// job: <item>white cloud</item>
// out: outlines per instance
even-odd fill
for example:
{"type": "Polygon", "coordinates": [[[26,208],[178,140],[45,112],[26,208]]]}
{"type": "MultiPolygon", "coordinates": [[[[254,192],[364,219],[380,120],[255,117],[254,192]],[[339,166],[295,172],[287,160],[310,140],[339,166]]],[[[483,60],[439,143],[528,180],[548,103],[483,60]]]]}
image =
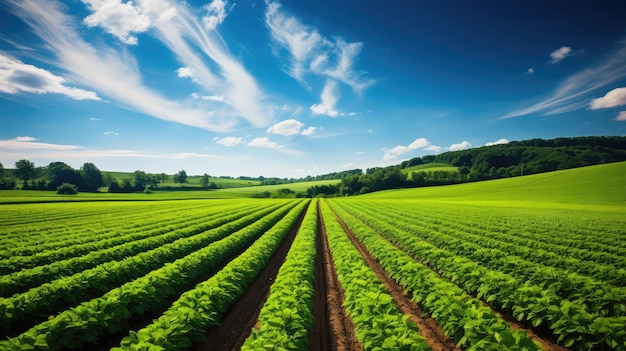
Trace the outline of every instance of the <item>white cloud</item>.
{"type": "Polygon", "coordinates": [[[223,95],[219,95],[215,94],[217,95],[213,95],[203,96],[200,98],[203,100],[207,100],[221,102],[227,102],[224,96],[223,95]]]}
{"type": "Polygon", "coordinates": [[[36,138],[27,136],[19,136],[13,139],[5,140],[0,140],[0,150],[5,152],[10,151],[21,151],[44,150],[74,150],[81,149],[82,147],[74,145],[53,144],[38,142],[36,138]]]}
{"type": "MultiPolygon", "coordinates": [[[[354,70],[354,63],[362,48],[362,42],[349,43],[339,37],[335,36],[331,40],[322,36],[316,28],[304,24],[297,18],[284,11],[280,3],[276,1],[266,1],[265,22],[270,31],[271,37],[276,46],[287,51],[289,58],[289,64],[286,69],[287,73],[307,88],[309,87],[305,80],[305,75],[312,74],[333,78],[350,86],[355,92],[359,93],[374,83],[371,79],[362,78],[362,73],[354,70]]],[[[274,50],[277,55],[279,50],[274,50]]]]}
{"type": "Polygon", "coordinates": [[[626,87],[614,89],[608,92],[602,97],[591,100],[589,107],[591,109],[598,109],[615,107],[619,106],[626,105],[626,87]]]}
{"type": "Polygon", "coordinates": [[[310,135],[314,134],[314,132],[318,129],[315,127],[311,126],[305,129],[300,133],[303,135],[310,135]]]}
{"type": "Polygon", "coordinates": [[[626,111],[621,111],[615,119],[617,121],[626,121],[626,111]]]}
{"type": "Polygon", "coordinates": [[[384,153],[383,160],[391,160],[395,159],[399,156],[410,152],[415,150],[422,149],[430,151],[439,151],[440,147],[432,145],[426,138],[418,138],[406,146],[398,145],[391,149],[383,149],[384,153]]]}
{"type": "Polygon", "coordinates": [[[119,134],[119,133],[112,131],[107,131],[103,132],[103,134],[109,136],[113,135],[114,136],[118,136],[119,134]]]}
{"type": "Polygon", "coordinates": [[[562,47],[550,53],[551,60],[551,64],[553,64],[557,63],[561,61],[568,56],[571,55],[572,51],[571,47],[563,46],[562,47]]]}
{"type": "Polygon", "coordinates": [[[219,144],[228,147],[233,147],[239,144],[243,143],[242,138],[238,137],[225,137],[223,138],[218,138],[214,139],[216,144],[219,144]]]}
{"type": "Polygon", "coordinates": [[[341,168],[349,168],[353,166],[353,163],[346,163],[342,165],[341,164],[341,168]]]}
{"type": "Polygon", "coordinates": [[[266,137],[259,137],[255,138],[246,145],[254,147],[271,148],[278,148],[280,147],[276,142],[270,141],[270,139],[266,137]]]}
{"type": "Polygon", "coordinates": [[[504,144],[508,144],[509,142],[510,141],[504,138],[502,138],[492,142],[488,142],[484,145],[486,146],[490,146],[504,144]]]}
{"type": "Polygon", "coordinates": [[[27,136],[18,136],[11,140],[14,140],[12,141],[25,142],[30,142],[37,141],[38,139],[33,137],[27,136]]]}
{"type": "MultiPolygon", "coordinates": [[[[272,111],[262,103],[263,95],[252,78],[239,62],[231,58],[224,43],[216,32],[205,33],[198,19],[187,9],[186,3],[170,4],[163,0],[141,1],[140,6],[155,19],[153,26],[157,36],[176,56],[184,67],[191,68],[195,77],[205,86],[215,91],[226,91],[225,97],[233,104],[219,106],[214,110],[208,110],[203,106],[170,100],[144,84],[137,62],[127,51],[101,45],[96,47],[82,39],[76,29],[76,24],[71,17],[63,13],[64,7],[56,2],[6,0],[12,12],[33,29],[34,34],[40,37],[50,52],[45,54],[48,61],[52,61],[62,70],[68,71],[72,80],[91,88],[125,106],[156,118],[214,131],[229,131],[242,119],[257,127],[266,125],[272,118],[272,111]],[[213,76],[206,63],[208,57],[220,71],[220,77],[213,76]],[[177,16],[172,17],[168,14],[173,5],[177,16]]],[[[115,6],[120,2],[106,1],[108,5],[115,6]]],[[[104,3],[97,2],[100,10],[104,3]]]]}
{"type": "Polygon", "coordinates": [[[95,92],[85,90],[73,87],[69,87],[65,85],[66,81],[63,77],[57,76],[46,70],[29,64],[25,64],[18,60],[15,60],[0,54],[0,92],[11,94],[16,94],[20,92],[39,94],[55,93],[64,95],[76,100],[101,100],[95,92]]]}
{"type": "Polygon", "coordinates": [[[288,119],[277,123],[271,126],[267,129],[267,133],[272,133],[287,136],[295,135],[300,134],[300,130],[305,124],[294,119],[288,119]]]}
{"type": "Polygon", "coordinates": [[[313,104],[309,109],[315,114],[322,115],[326,115],[330,117],[336,117],[340,114],[335,108],[338,98],[336,95],[337,82],[328,79],[320,96],[321,103],[317,104],[313,104]]]}
{"type": "Polygon", "coordinates": [[[178,77],[183,78],[187,77],[193,79],[191,80],[195,80],[193,69],[189,67],[181,67],[176,70],[177,74],[178,77]]]}
{"type": "Polygon", "coordinates": [[[101,118],[94,117],[90,117],[90,121],[101,121],[101,118]]]}
{"type": "Polygon", "coordinates": [[[578,72],[572,75],[559,84],[555,90],[547,97],[536,103],[528,107],[513,111],[499,118],[500,119],[505,119],[522,116],[535,113],[541,113],[549,115],[567,112],[586,107],[589,105],[590,94],[597,90],[620,81],[626,78],[626,41],[621,43],[619,48],[603,61],[593,66],[578,72]]]}
{"type": "Polygon", "coordinates": [[[143,33],[159,22],[166,21],[173,17],[177,14],[176,8],[172,6],[166,1],[145,1],[140,0],[137,2],[138,6],[134,5],[133,1],[123,2],[120,0],[82,0],[92,12],[91,14],[84,19],[84,23],[90,27],[101,27],[124,43],[131,45],[136,45],[138,41],[137,37],[133,34],[143,33]]]}
{"type": "Polygon", "coordinates": [[[424,150],[429,151],[437,152],[437,153],[441,151],[441,147],[439,146],[434,145],[430,145],[430,146],[424,148],[424,150]]]}
{"type": "Polygon", "coordinates": [[[524,73],[528,75],[534,74],[535,70],[532,68],[528,68],[526,72],[524,73]]]}
{"type": "Polygon", "coordinates": [[[448,148],[449,151],[456,151],[468,149],[469,148],[473,146],[467,141],[462,141],[461,143],[455,144],[450,145],[448,148]]]}
{"type": "Polygon", "coordinates": [[[204,6],[205,10],[207,11],[207,15],[202,18],[205,29],[210,30],[215,30],[219,24],[223,23],[224,19],[226,18],[227,14],[225,7],[227,2],[220,0],[215,0],[210,3],[204,6]]]}

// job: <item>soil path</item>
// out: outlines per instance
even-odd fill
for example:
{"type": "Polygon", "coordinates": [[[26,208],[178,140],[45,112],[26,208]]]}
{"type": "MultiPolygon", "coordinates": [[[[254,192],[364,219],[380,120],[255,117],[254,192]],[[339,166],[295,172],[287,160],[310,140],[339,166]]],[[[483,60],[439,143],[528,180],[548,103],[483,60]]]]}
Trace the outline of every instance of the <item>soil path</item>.
{"type": "Polygon", "coordinates": [[[462,351],[455,344],[452,338],[445,335],[442,329],[434,319],[424,313],[419,305],[415,303],[404,293],[404,289],[391,278],[383,268],[356,237],[343,221],[337,216],[342,227],[349,237],[368,265],[383,283],[399,307],[402,313],[409,316],[409,319],[417,325],[421,336],[423,336],[427,345],[434,351],[462,351]]]}
{"type": "MultiPolygon", "coordinates": [[[[318,203],[318,235],[321,246],[320,254],[323,265],[323,274],[325,278],[325,284],[326,305],[328,335],[330,344],[330,350],[335,351],[363,351],[362,347],[358,342],[354,330],[354,326],[342,305],[344,300],[343,291],[338,280],[333,264],[329,248],[322,215],[318,203]]],[[[311,351],[323,350],[322,348],[318,349],[311,347],[311,351]]]]}
{"type": "Polygon", "coordinates": [[[239,350],[250,333],[257,321],[259,313],[265,302],[269,293],[270,286],[274,281],[279,270],[291,246],[300,227],[308,208],[308,205],[302,212],[296,223],[292,228],[277,250],[270,259],[267,264],[245,293],[226,313],[223,317],[221,324],[217,327],[207,332],[207,341],[203,343],[195,345],[193,350],[200,351],[215,350],[226,351],[239,350]]]}

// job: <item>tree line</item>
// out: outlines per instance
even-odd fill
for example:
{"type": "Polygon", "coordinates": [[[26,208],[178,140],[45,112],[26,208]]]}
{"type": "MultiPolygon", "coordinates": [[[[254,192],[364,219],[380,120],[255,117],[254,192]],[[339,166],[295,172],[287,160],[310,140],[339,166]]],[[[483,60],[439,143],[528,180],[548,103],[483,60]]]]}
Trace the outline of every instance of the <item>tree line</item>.
{"type": "Polygon", "coordinates": [[[618,136],[558,138],[548,140],[538,139],[511,142],[507,144],[495,145],[412,158],[394,166],[371,168],[360,174],[351,174],[343,176],[337,186],[314,186],[307,190],[307,197],[324,196],[346,196],[362,194],[386,189],[453,184],[526,175],[613,162],[626,161],[626,137],[618,136]],[[458,171],[433,170],[405,171],[411,167],[430,164],[431,163],[441,163],[456,167],[458,171]]]}
{"type": "MultiPolygon", "coordinates": [[[[15,162],[15,168],[11,170],[7,169],[0,162],[0,189],[7,190],[15,189],[19,186],[24,190],[55,190],[59,193],[70,194],[81,192],[96,192],[106,186],[108,191],[114,193],[149,191],[168,181],[171,177],[165,173],[155,174],[150,174],[140,170],[134,172],[127,178],[120,182],[113,175],[101,171],[92,163],[85,163],[79,169],[75,169],[63,162],[53,162],[44,167],[36,167],[32,161],[24,159],[15,162]]],[[[188,176],[185,170],[181,170],[172,176],[173,182],[183,184],[188,182],[188,176]]],[[[210,177],[207,173],[200,179],[203,187],[208,188],[210,183],[210,177]]]]}

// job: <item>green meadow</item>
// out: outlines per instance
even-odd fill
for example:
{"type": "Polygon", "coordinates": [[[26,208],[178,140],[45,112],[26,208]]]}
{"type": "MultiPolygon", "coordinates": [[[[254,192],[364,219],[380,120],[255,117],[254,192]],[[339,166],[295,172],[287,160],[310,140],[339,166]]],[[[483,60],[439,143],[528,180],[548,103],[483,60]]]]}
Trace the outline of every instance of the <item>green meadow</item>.
{"type": "Polygon", "coordinates": [[[606,209],[626,212],[626,162],[621,162],[525,176],[445,186],[390,190],[364,195],[363,198],[372,199],[393,199],[414,200],[434,202],[451,202],[478,205],[525,207],[557,207],[606,209]]]}

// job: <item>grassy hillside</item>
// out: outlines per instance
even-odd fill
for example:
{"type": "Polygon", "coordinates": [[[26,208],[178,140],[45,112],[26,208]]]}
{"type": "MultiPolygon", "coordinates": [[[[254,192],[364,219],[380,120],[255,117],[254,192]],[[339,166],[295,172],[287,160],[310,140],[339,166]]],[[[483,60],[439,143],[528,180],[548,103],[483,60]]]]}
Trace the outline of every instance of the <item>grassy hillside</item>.
{"type": "Polygon", "coordinates": [[[446,186],[383,191],[363,196],[369,198],[411,199],[431,201],[462,202],[487,203],[491,202],[508,203],[512,205],[526,203],[542,203],[615,206],[626,209],[626,184],[624,176],[626,172],[626,162],[592,166],[527,176],[471,183],[446,186]]]}
{"type": "Polygon", "coordinates": [[[425,171],[425,172],[434,171],[458,172],[458,167],[451,166],[447,164],[443,163],[429,163],[425,164],[422,164],[402,169],[402,172],[406,174],[414,172],[425,171]]]}

